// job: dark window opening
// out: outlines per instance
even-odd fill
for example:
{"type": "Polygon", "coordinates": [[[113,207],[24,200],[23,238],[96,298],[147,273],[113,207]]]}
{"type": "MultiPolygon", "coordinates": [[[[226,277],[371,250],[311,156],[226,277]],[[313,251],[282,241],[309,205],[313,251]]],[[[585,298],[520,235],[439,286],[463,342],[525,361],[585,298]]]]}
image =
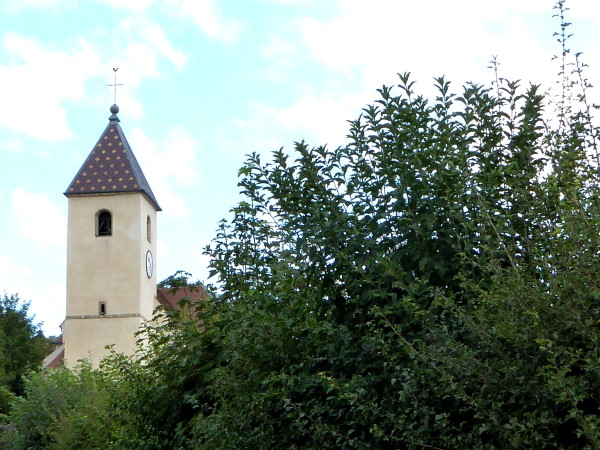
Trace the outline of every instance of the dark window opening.
{"type": "Polygon", "coordinates": [[[147,216],[147,240],[150,244],[151,242],[151,220],[149,216],[147,216]]]}
{"type": "Polygon", "coordinates": [[[112,217],[110,212],[106,211],[101,211],[97,217],[97,236],[112,236],[112,217]]]}
{"type": "Polygon", "coordinates": [[[106,303],[104,302],[100,302],[99,305],[99,315],[103,316],[106,315],[106,303]]]}

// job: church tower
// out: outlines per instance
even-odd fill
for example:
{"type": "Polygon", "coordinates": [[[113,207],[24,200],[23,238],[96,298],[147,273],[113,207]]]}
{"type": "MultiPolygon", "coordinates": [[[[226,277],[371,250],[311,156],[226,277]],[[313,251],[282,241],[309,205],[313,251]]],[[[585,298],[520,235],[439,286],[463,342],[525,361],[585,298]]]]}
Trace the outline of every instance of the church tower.
{"type": "Polygon", "coordinates": [[[72,367],[81,359],[89,359],[95,367],[110,352],[103,347],[112,344],[117,352],[131,354],[135,351],[136,333],[144,321],[151,319],[156,302],[156,277],[154,268],[156,251],[157,212],[161,210],[119,124],[117,105],[112,105],[108,125],[64,194],[68,199],[67,276],[66,305],[66,316],[63,328],[66,365],[72,367]]]}

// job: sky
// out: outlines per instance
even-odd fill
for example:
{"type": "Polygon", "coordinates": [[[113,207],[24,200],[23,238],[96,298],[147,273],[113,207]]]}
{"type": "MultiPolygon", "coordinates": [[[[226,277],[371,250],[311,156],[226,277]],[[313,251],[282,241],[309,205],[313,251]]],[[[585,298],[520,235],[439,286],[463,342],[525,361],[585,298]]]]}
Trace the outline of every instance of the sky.
{"type": "MultiPolygon", "coordinates": [[[[559,29],[552,0],[244,0],[0,0],[0,283],[0,291],[31,301],[31,310],[47,335],[57,335],[65,312],[67,199],[62,195],[108,123],[113,97],[113,68],[117,68],[119,122],[163,210],[158,217],[158,247],[155,263],[159,281],[181,269],[209,283],[205,248],[214,237],[220,219],[229,218],[229,210],[240,200],[237,174],[248,153],[257,152],[266,157],[280,148],[291,151],[295,142],[304,140],[310,145],[344,146],[348,120],[356,119],[363,108],[377,99],[377,88],[398,83],[397,73],[411,72],[418,91],[431,97],[433,78],[444,75],[456,92],[468,81],[489,85],[494,78],[489,61],[496,55],[501,77],[553,87],[558,67],[551,57],[560,51],[553,33],[559,29]]],[[[593,0],[568,0],[572,52],[583,52],[582,59],[590,65],[586,73],[593,85],[600,73],[594,63],[600,60],[600,3],[593,0]]]]}

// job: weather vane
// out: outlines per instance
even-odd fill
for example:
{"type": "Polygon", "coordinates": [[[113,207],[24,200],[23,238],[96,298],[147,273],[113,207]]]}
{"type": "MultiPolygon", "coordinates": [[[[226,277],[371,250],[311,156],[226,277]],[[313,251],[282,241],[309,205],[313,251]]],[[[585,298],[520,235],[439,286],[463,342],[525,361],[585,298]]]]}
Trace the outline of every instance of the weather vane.
{"type": "Polygon", "coordinates": [[[119,70],[118,66],[117,68],[113,68],[114,76],[114,82],[113,84],[109,84],[106,86],[113,87],[114,87],[114,103],[116,106],[116,98],[117,86],[121,86],[124,84],[117,84],[117,71],[119,70]]]}

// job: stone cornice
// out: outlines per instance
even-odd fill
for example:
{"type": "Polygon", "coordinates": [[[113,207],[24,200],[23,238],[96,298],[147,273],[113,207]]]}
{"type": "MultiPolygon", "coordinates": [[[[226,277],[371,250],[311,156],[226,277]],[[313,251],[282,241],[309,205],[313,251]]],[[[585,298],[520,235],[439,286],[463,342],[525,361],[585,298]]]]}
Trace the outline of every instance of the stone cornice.
{"type": "Polygon", "coordinates": [[[141,320],[147,321],[147,319],[142,315],[138,313],[126,313],[124,314],[108,314],[102,315],[98,314],[94,315],[70,315],[66,316],[65,320],[76,319],[95,319],[116,318],[133,318],[137,317],[143,319],[141,320]]]}

